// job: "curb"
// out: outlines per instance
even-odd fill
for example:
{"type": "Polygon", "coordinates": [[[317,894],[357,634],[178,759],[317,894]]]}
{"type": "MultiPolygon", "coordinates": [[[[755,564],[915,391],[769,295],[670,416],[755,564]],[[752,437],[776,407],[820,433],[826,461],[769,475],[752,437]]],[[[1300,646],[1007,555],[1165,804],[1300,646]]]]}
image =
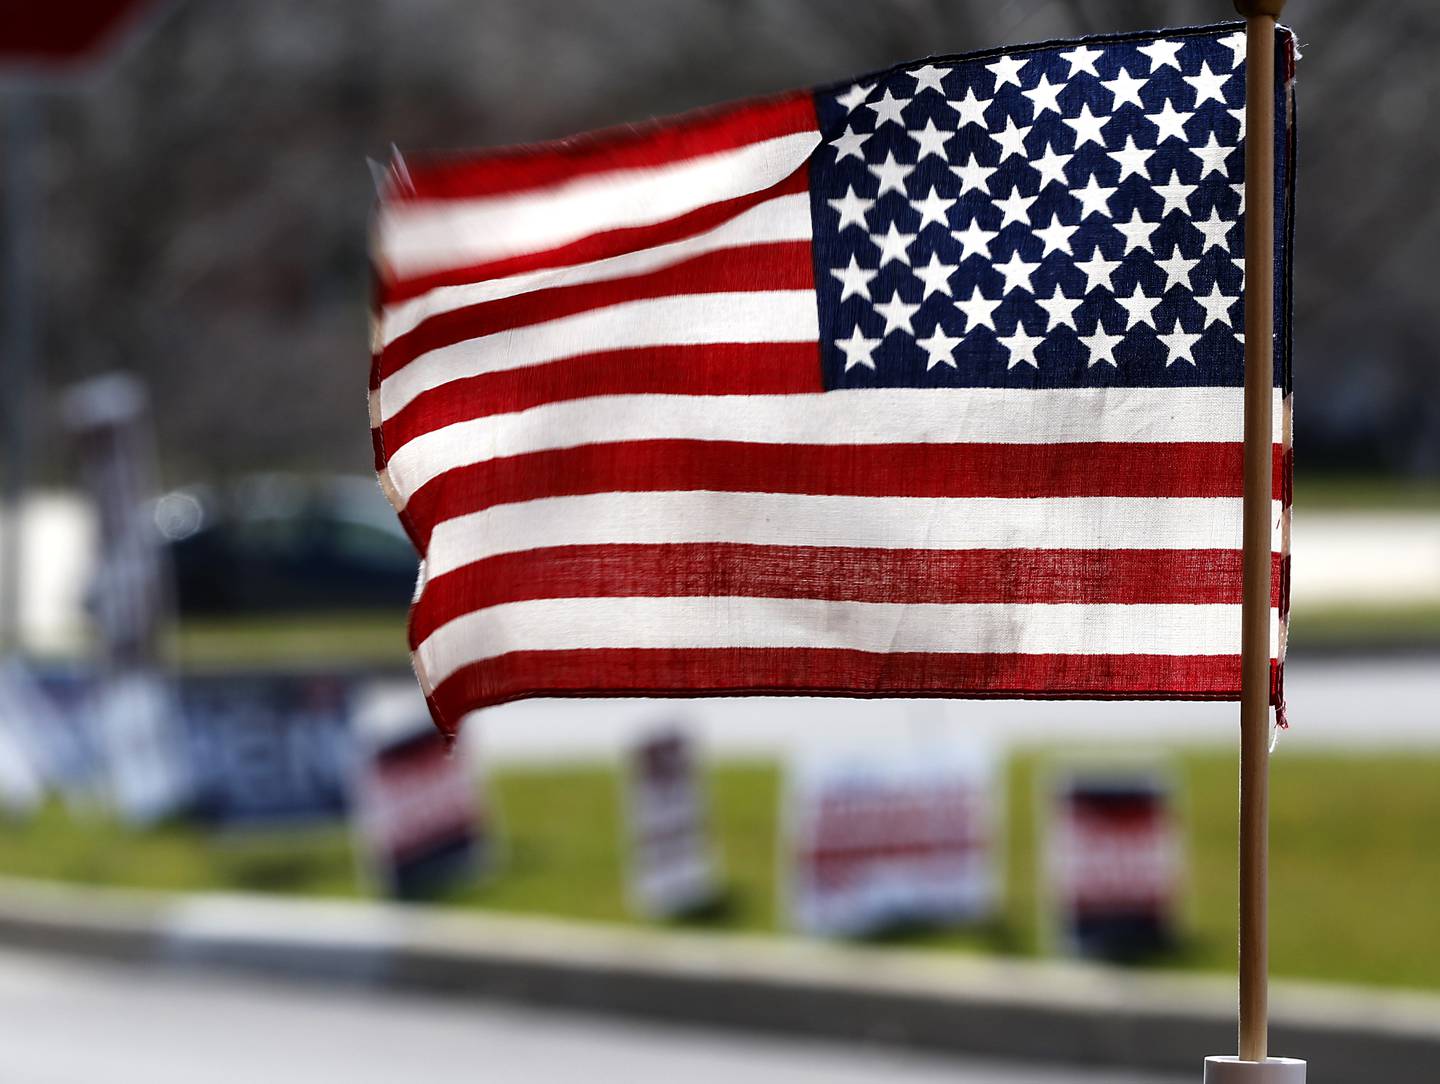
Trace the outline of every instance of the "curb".
{"type": "MultiPolygon", "coordinates": [[[[0,944],[135,964],[221,968],[302,980],[351,983],[817,1038],[875,1042],[936,1051],[1196,1074],[1204,1056],[1234,1047],[1234,995],[1229,980],[1161,972],[1123,971],[1073,963],[1000,960],[741,935],[642,930],[356,901],[320,901],[223,894],[172,894],[81,887],[0,878],[0,944]]],[[[1309,1061],[1311,1084],[1376,1079],[1395,1084],[1433,1080],[1440,1054],[1440,996],[1278,983],[1273,991],[1272,1050],[1309,1061]]]]}

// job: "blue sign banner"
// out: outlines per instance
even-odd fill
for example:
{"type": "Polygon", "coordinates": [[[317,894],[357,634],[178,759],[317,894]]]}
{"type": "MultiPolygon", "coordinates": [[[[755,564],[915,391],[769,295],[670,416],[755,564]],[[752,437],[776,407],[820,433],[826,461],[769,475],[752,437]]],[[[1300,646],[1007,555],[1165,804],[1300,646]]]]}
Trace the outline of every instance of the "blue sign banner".
{"type": "Polygon", "coordinates": [[[337,675],[285,674],[188,676],[180,682],[181,716],[188,749],[198,819],[220,826],[233,827],[338,820],[348,813],[353,743],[350,725],[352,680],[337,675]]]}

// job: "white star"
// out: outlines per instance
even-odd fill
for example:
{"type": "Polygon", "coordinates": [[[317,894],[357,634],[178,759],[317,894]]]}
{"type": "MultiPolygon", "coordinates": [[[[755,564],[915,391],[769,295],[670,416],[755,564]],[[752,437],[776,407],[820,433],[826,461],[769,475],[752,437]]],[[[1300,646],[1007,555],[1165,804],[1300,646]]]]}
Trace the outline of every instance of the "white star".
{"type": "Polygon", "coordinates": [[[1131,103],[1142,110],[1145,108],[1139,92],[1147,83],[1148,79],[1132,76],[1122,69],[1118,70],[1115,79],[1101,81],[1101,85],[1110,90],[1114,98],[1111,109],[1112,113],[1116,111],[1124,104],[1131,103]]]}
{"type": "Polygon", "coordinates": [[[940,197],[933,184],[924,200],[911,200],[911,207],[921,216],[917,231],[922,231],[926,225],[933,222],[948,227],[947,212],[958,200],[940,197]]]}
{"type": "Polygon", "coordinates": [[[954,348],[962,341],[962,337],[950,336],[945,333],[941,325],[938,321],[933,333],[930,337],[916,339],[917,344],[927,351],[927,371],[942,363],[955,368],[956,364],[953,355],[954,348]]]}
{"type": "Polygon", "coordinates": [[[908,198],[904,183],[916,166],[898,163],[894,160],[893,152],[887,151],[885,162],[878,165],[867,165],[867,169],[879,180],[877,198],[889,191],[893,190],[908,198]]]}
{"type": "Polygon", "coordinates": [[[1031,90],[1022,90],[1022,94],[1032,101],[1034,110],[1034,116],[1038,118],[1043,112],[1054,111],[1059,115],[1060,109],[1057,99],[1058,95],[1065,87],[1066,83],[1053,84],[1049,80],[1047,75],[1042,75],[1040,81],[1031,90]]]}
{"type": "Polygon", "coordinates": [[[886,123],[895,123],[903,129],[906,124],[901,110],[910,104],[911,99],[895,99],[887,87],[882,97],[878,102],[867,104],[866,108],[871,109],[875,114],[875,127],[877,131],[886,123]]]}
{"type": "Polygon", "coordinates": [[[943,161],[947,160],[945,143],[954,138],[955,133],[944,132],[936,127],[932,118],[927,118],[925,129],[910,130],[906,133],[919,144],[917,162],[932,154],[940,157],[943,161]]]}
{"type": "Polygon", "coordinates": [[[1156,144],[1158,145],[1168,139],[1175,138],[1188,143],[1188,137],[1184,126],[1194,116],[1194,112],[1180,112],[1175,110],[1170,100],[1166,99],[1158,113],[1146,114],[1146,119],[1157,126],[1156,144]]]}
{"type": "Polygon", "coordinates": [[[1047,145],[1043,155],[1031,160],[1030,164],[1041,175],[1037,191],[1042,190],[1050,183],[1058,183],[1063,186],[1068,185],[1069,181],[1064,171],[1066,166],[1073,157],[1073,154],[1057,154],[1052,146],[1047,145]]]}
{"type": "Polygon", "coordinates": [[[943,96],[945,92],[942,83],[944,77],[949,71],[929,64],[906,73],[915,79],[916,84],[915,89],[916,96],[924,89],[932,89],[943,96]]]}
{"type": "Polygon", "coordinates": [[[1074,322],[1074,311],[1083,301],[1083,297],[1071,298],[1064,295],[1057,283],[1050,298],[1042,298],[1037,296],[1034,301],[1048,313],[1048,321],[1045,331],[1050,332],[1057,326],[1068,326],[1073,330],[1077,328],[1074,322]]]}
{"type": "Polygon", "coordinates": [[[1212,292],[1207,296],[1194,295],[1194,300],[1203,307],[1206,313],[1206,317],[1203,327],[1207,328],[1213,323],[1222,323],[1228,327],[1234,327],[1228,312],[1239,297],[1222,295],[1216,282],[1212,287],[1212,292]]]}
{"type": "Polygon", "coordinates": [[[1012,194],[1008,197],[993,201],[996,207],[1002,210],[1003,214],[1000,226],[1002,230],[1006,224],[1013,222],[1028,223],[1027,213],[1030,206],[1037,200],[1038,196],[1025,197],[1020,195],[1018,186],[1012,186],[1012,194]]]}
{"type": "Polygon", "coordinates": [[[1237,140],[1244,140],[1246,129],[1246,108],[1243,106],[1226,110],[1237,122],[1238,128],[1237,140]]]}
{"type": "Polygon", "coordinates": [[[1002,86],[1009,84],[1020,86],[1019,71],[1030,62],[1028,58],[1019,60],[1009,56],[1002,56],[992,63],[985,65],[995,76],[995,86],[997,90],[1002,86]]]}
{"type": "Polygon", "coordinates": [[[1060,251],[1073,256],[1069,238],[1080,229],[1079,225],[1064,225],[1060,222],[1058,214],[1052,214],[1052,223],[1047,227],[1034,230],[1034,233],[1044,241],[1045,245],[1042,257],[1053,251],[1060,251]]]}
{"type": "Polygon", "coordinates": [[[1242,182],[1230,184],[1230,186],[1238,198],[1238,206],[1237,215],[1243,215],[1245,208],[1245,184],[1242,182]]]}
{"type": "Polygon", "coordinates": [[[950,166],[951,170],[962,183],[960,195],[972,189],[988,192],[987,182],[990,175],[996,172],[996,167],[989,167],[979,164],[972,153],[964,166],[950,166]]]}
{"type": "Polygon", "coordinates": [[[871,299],[869,284],[878,274],[878,269],[873,270],[860,267],[855,257],[852,253],[847,269],[831,269],[831,275],[842,283],[841,302],[853,295],[859,295],[867,300],[871,299]]]}
{"type": "Polygon", "coordinates": [[[908,249],[917,235],[900,233],[892,220],[885,235],[871,234],[870,239],[880,250],[879,267],[883,268],[888,262],[894,260],[909,266],[911,262],[908,249]]]}
{"type": "Polygon", "coordinates": [[[925,288],[922,299],[929,297],[931,293],[939,292],[949,296],[953,296],[949,281],[950,276],[958,269],[958,265],[949,265],[941,263],[937,253],[932,252],[929,264],[924,267],[914,269],[913,274],[924,282],[925,288]]]}
{"type": "Polygon", "coordinates": [[[1120,170],[1117,183],[1121,183],[1130,175],[1137,175],[1147,180],[1149,179],[1146,167],[1149,159],[1155,153],[1155,149],[1141,149],[1136,146],[1133,137],[1127,135],[1125,144],[1122,149],[1106,152],[1119,165],[1120,170]]]}
{"type": "Polygon", "coordinates": [[[1132,211],[1132,218],[1127,223],[1115,222],[1111,223],[1126,239],[1124,254],[1138,248],[1153,253],[1150,242],[1150,236],[1160,226],[1160,222],[1148,222],[1141,219],[1138,208],[1132,211]]]}
{"type": "Polygon", "coordinates": [[[1246,54],[1246,32],[1238,31],[1218,39],[1218,43],[1231,50],[1232,54],[1232,68],[1237,66],[1244,61],[1246,54]]]}
{"type": "Polygon", "coordinates": [[[1168,353],[1166,361],[1167,368],[1178,360],[1183,360],[1195,367],[1196,363],[1192,352],[1194,343],[1201,338],[1201,334],[1182,332],[1178,318],[1173,322],[1172,333],[1156,335],[1161,343],[1165,345],[1168,353]]]}
{"type": "Polygon", "coordinates": [[[1170,66],[1180,71],[1181,67],[1176,55],[1184,43],[1176,41],[1168,41],[1160,40],[1147,45],[1138,46],[1138,50],[1150,59],[1152,73],[1161,67],[1170,66]]]}
{"type": "Polygon", "coordinates": [[[1163,299],[1162,295],[1150,296],[1145,294],[1138,282],[1130,297],[1116,295],[1115,300],[1126,309],[1128,318],[1126,326],[1127,331],[1142,323],[1154,328],[1153,312],[1163,299]]]}
{"type": "Polygon", "coordinates": [[[1191,218],[1191,224],[1205,236],[1205,242],[1201,250],[1202,255],[1212,247],[1217,247],[1228,252],[1228,235],[1235,222],[1220,218],[1216,209],[1212,208],[1210,219],[1203,221],[1191,218]]]}
{"type": "Polygon", "coordinates": [[[836,102],[846,109],[847,114],[855,109],[858,105],[862,104],[874,88],[874,84],[865,85],[857,83],[845,94],[837,96],[836,102]]]}
{"type": "Polygon", "coordinates": [[[1005,264],[997,263],[993,264],[994,269],[1004,275],[1006,281],[1001,294],[1020,288],[1029,293],[1033,293],[1031,277],[1036,269],[1040,266],[1038,262],[1032,263],[1022,260],[1017,249],[1005,264]]]}
{"type": "Polygon", "coordinates": [[[1005,345],[1010,353],[1006,369],[1013,368],[1022,363],[1028,364],[1037,369],[1038,365],[1035,354],[1036,348],[1045,340],[1043,335],[1033,336],[1026,333],[1023,324],[1017,321],[1015,334],[1007,336],[997,336],[998,341],[1005,345]]]}
{"type": "Polygon", "coordinates": [[[962,244],[961,261],[972,255],[978,255],[987,260],[991,258],[989,247],[990,241],[997,236],[999,232],[985,230],[980,227],[977,219],[973,219],[964,231],[951,231],[953,238],[962,244]]]}
{"type": "Polygon", "coordinates": [[[1062,118],[1063,122],[1075,131],[1075,150],[1089,142],[1096,142],[1102,149],[1106,146],[1100,131],[1111,118],[1107,116],[1096,117],[1091,111],[1088,102],[1083,104],[1080,114],[1073,118],[1062,118]]]}
{"type": "Polygon", "coordinates": [[[1239,269],[1241,276],[1241,285],[1243,290],[1246,268],[1246,262],[1243,256],[1232,257],[1233,264],[1239,269]]]}
{"type": "Polygon", "coordinates": [[[999,161],[1003,163],[1005,159],[1013,155],[1026,156],[1024,140],[1031,130],[1031,126],[1017,127],[1014,122],[1013,118],[1007,118],[1005,130],[998,132],[990,132],[990,138],[1000,145],[1001,151],[999,161]]]}
{"type": "Polygon", "coordinates": [[[985,110],[992,104],[993,99],[977,99],[972,88],[967,88],[965,97],[959,101],[951,101],[950,105],[960,113],[957,125],[957,131],[970,124],[978,125],[983,128],[988,127],[984,117],[985,110]]]}
{"type": "Polygon", "coordinates": [[[1212,172],[1219,172],[1222,176],[1226,175],[1226,161],[1235,148],[1218,144],[1213,130],[1206,145],[1202,147],[1189,146],[1190,151],[1200,159],[1202,164],[1201,171],[1198,179],[1202,180],[1212,172]]]}
{"type": "Polygon", "coordinates": [[[845,372],[860,364],[874,371],[876,367],[872,354],[881,341],[881,338],[867,338],[861,334],[860,329],[856,325],[849,339],[836,339],[836,345],[846,354],[845,372]]]}
{"type": "Polygon", "coordinates": [[[1196,259],[1186,259],[1181,256],[1179,245],[1174,245],[1172,249],[1172,255],[1168,260],[1155,260],[1156,266],[1165,272],[1167,279],[1165,290],[1167,291],[1174,286],[1178,285],[1187,290],[1191,289],[1189,276],[1191,269],[1200,261],[1196,259]]]}
{"type": "Polygon", "coordinates": [[[834,140],[830,141],[830,145],[836,148],[836,158],[837,162],[848,156],[852,155],[864,161],[864,155],[860,147],[871,138],[872,133],[856,133],[848,125],[846,131],[834,140]]]}
{"type": "Polygon", "coordinates": [[[1070,64],[1069,76],[1073,78],[1077,74],[1082,72],[1087,73],[1098,78],[1098,73],[1095,67],[1095,61],[1104,54],[1100,49],[1081,46],[1058,54],[1070,64]]]}
{"type": "Polygon", "coordinates": [[[972,290],[972,294],[969,300],[956,301],[954,305],[965,313],[967,320],[966,330],[971,331],[980,326],[984,326],[994,330],[993,311],[1002,304],[1002,299],[991,300],[984,297],[977,284],[972,290]]]}
{"type": "Polygon", "coordinates": [[[1186,215],[1190,215],[1189,198],[1197,189],[1198,185],[1189,185],[1179,182],[1178,171],[1173,169],[1168,184],[1157,184],[1153,186],[1155,192],[1163,198],[1164,204],[1161,213],[1162,219],[1174,210],[1186,215]]]}
{"type": "Polygon", "coordinates": [[[889,301],[874,306],[877,313],[885,318],[886,324],[882,336],[899,329],[913,335],[914,331],[912,324],[913,315],[921,308],[920,304],[906,304],[896,290],[889,301]]]}
{"type": "Polygon", "coordinates": [[[1117,189],[1113,187],[1103,187],[1099,185],[1097,176],[1092,174],[1085,188],[1071,189],[1071,194],[1082,202],[1081,220],[1093,214],[1099,214],[1105,217],[1112,217],[1107,202],[1117,189]]]}
{"type": "Polygon", "coordinates": [[[1088,367],[1101,363],[1107,363],[1114,367],[1119,367],[1114,355],[1114,348],[1126,337],[1122,334],[1109,334],[1105,332],[1101,323],[1097,320],[1095,332],[1091,335],[1078,335],[1077,337],[1087,348],[1089,352],[1088,367]]]}
{"type": "Polygon", "coordinates": [[[1120,266],[1121,261],[1104,259],[1097,244],[1090,261],[1077,261],[1075,266],[1087,275],[1086,294],[1101,286],[1112,292],[1114,288],[1111,279],[1114,270],[1120,266]]]}
{"type": "Polygon", "coordinates": [[[1201,72],[1192,76],[1181,77],[1196,90],[1195,106],[1197,107],[1206,101],[1213,100],[1225,105],[1225,99],[1221,86],[1232,76],[1228,73],[1218,74],[1212,72],[1207,62],[1202,62],[1201,72]]]}
{"type": "Polygon", "coordinates": [[[857,225],[863,230],[867,227],[866,214],[874,204],[876,200],[863,198],[856,195],[852,186],[847,186],[847,193],[843,198],[826,200],[829,206],[839,214],[839,222],[836,228],[842,230],[850,225],[857,225]]]}

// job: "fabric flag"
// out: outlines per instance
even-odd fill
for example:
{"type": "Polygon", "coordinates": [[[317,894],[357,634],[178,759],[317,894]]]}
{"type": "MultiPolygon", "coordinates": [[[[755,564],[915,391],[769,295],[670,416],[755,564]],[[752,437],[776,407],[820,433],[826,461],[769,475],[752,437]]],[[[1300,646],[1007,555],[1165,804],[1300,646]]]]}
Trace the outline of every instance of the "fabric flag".
{"type": "MultiPolygon", "coordinates": [[[[1238,699],[1240,685],[1244,29],[1237,23],[934,58],[839,84],[537,146],[392,160],[374,223],[378,287],[370,402],[378,474],[423,560],[409,630],[416,671],[438,722],[451,733],[468,710],[528,696],[793,694],[1238,699]]],[[[1282,30],[1277,85],[1274,643],[1271,693],[1278,700],[1287,606],[1290,399],[1288,331],[1294,41],[1282,30]]]]}

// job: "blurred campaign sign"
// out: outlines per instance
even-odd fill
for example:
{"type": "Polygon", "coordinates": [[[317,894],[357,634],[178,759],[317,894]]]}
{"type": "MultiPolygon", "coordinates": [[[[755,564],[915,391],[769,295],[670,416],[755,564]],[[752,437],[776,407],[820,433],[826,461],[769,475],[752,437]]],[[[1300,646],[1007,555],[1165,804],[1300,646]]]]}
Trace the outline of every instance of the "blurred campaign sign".
{"type": "Polygon", "coordinates": [[[227,674],[187,676],[181,683],[181,716],[184,722],[197,815],[219,827],[255,827],[342,819],[349,808],[349,781],[352,769],[353,741],[350,729],[350,681],[336,674],[227,674]]]}
{"type": "Polygon", "coordinates": [[[629,892],[633,909],[652,917],[667,918],[694,912],[715,902],[720,894],[717,865],[709,830],[709,817],[700,776],[699,757],[693,741],[680,729],[664,729],[645,737],[629,750],[625,780],[625,801],[629,842],[629,892]]]}
{"type": "Polygon", "coordinates": [[[47,789],[56,790],[71,806],[87,808],[103,799],[106,765],[97,744],[93,711],[98,681],[92,665],[76,660],[38,665],[13,658],[0,663],[0,713],[12,721],[47,789]]]}
{"type": "Polygon", "coordinates": [[[43,766],[38,758],[33,736],[38,714],[46,712],[48,704],[18,659],[2,659],[0,663],[0,809],[13,813],[30,813],[43,801],[46,787],[43,766]]]}
{"type": "Polygon", "coordinates": [[[999,894],[998,841],[1000,827],[993,758],[978,748],[946,744],[854,753],[818,752],[806,755],[792,770],[788,786],[786,822],[791,917],[795,926],[809,933],[846,936],[862,935],[901,925],[947,923],[984,919],[994,914],[999,894]]]}
{"type": "Polygon", "coordinates": [[[354,727],[357,749],[354,795],[355,824],[361,851],[373,876],[389,896],[401,899],[423,899],[476,877],[489,863],[492,844],[490,822],[470,756],[460,744],[450,751],[432,723],[421,693],[407,682],[402,684],[375,684],[357,691],[354,707],[354,727]]]}
{"type": "Polygon", "coordinates": [[[177,729],[175,688],[169,679],[152,671],[132,670],[116,673],[96,687],[90,709],[105,770],[105,793],[114,807],[125,819],[145,824],[180,811],[190,797],[190,775],[174,736],[177,729]]]}
{"type": "Polygon", "coordinates": [[[1052,927],[1061,947],[1074,954],[1110,959],[1133,959],[1165,950],[1175,943],[1183,891],[1183,846],[1174,806],[1171,776],[1157,766],[1125,764],[1108,767],[1087,765],[1061,770],[1054,776],[1049,797],[1048,843],[1045,852],[1052,927]]]}

